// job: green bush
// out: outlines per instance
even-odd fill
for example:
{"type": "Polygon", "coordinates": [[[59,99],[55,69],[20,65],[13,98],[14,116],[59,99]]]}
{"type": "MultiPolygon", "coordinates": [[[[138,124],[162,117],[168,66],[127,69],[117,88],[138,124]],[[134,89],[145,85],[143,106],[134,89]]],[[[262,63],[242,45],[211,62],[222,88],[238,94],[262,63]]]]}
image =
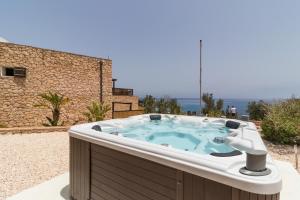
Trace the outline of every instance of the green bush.
{"type": "Polygon", "coordinates": [[[170,99],[168,103],[168,107],[170,111],[171,114],[180,114],[181,112],[181,107],[178,103],[176,99],[170,99]]]}
{"type": "Polygon", "coordinates": [[[65,97],[65,96],[55,92],[53,92],[49,91],[38,95],[40,98],[40,99],[38,103],[34,105],[34,107],[38,107],[40,108],[47,109],[51,110],[52,116],[50,117],[46,116],[48,123],[44,123],[43,125],[46,126],[61,126],[65,123],[63,122],[59,123],[61,114],[61,110],[62,106],[66,105],[70,101],[68,97],[65,97]]]}
{"type": "Polygon", "coordinates": [[[252,101],[248,103],[247,112],[248,114],[249,112],[250,119],[253,120],[260,120],[264,119],[265,116],[267,111],[267,104],[263,101],[261,100],[257,102],[256,101],[252,101]]]}
{"type": "Polygon", "coordinates": [[[202,100],[205,104],[204,108],[202,108],[202,113],[210,117],[222,117],[220,116],[224,115],[223,107],[223,103],[224,103],[223,99],[218,99],[217,101],[213,98],[213,94],[211,93],[204,93],[202,96],[202,100]]]}
{"type": "Polygon", "coordinates": [[[208,112],[207,115],[209,117],[220,117],[224,115],[224,114],[225,113],[220,110],[212,110],[208,112]]]}
{"type": "Polygon", "coordinates": [[[144,108],[144,113],[153,113],[158,112],[156,113],[173,114],[180,114],[181,112],[181,108],[176,99],[173,99],[166,97],[158,99],[157,99],[150,95],[146,95],[146,96],[141,102],[141,104],[144,108]]]}
{"type": "Polygon", "coordinates": [[[168,100],[166,98],[163,98],[156,100],[156,108],[158,108],[158,113],[168,113],[168,100]]]}
{"type": "Polygon", "coordinates": [[[289,99],[289,100],[271,105],[269,105],[267,109],[267,113],[264,118],[261,125],[262,129],[263,136],[267,139],[276,143],[289,144],[293,143],[296,137],[300,135],[300,99],[289,99]]]}
{"type": "Polygon", "coordinates": [[[149,95],[145,95],[147,96],[142,100],[141,104],[144,108],[144,112],[147,113],[153,113],[155,112],[155,108],[156,100],[153,96],[149,95]]]}
{"type": "Polygon", "coordinates": [[[84,112],[83,115],[87,118],[88,122],[93,122],[105,120],[104,119],[107,113],[111,109],[110,106],[106,105],[103,104],[105,103],[99,103],[94,101],[91,106],[87,106],[87,112],[84,112]]]}

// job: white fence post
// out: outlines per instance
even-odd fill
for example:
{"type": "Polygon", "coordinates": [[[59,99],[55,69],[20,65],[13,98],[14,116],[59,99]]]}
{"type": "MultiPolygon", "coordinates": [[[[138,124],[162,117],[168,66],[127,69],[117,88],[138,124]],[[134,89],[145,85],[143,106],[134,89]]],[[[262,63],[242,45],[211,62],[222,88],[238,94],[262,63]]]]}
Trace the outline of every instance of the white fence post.
{"type": "Polygon", "coordinates": [[[295,158],[295,168],[298,169],[298,151],[297,142],[294,146],[295,158]]]}

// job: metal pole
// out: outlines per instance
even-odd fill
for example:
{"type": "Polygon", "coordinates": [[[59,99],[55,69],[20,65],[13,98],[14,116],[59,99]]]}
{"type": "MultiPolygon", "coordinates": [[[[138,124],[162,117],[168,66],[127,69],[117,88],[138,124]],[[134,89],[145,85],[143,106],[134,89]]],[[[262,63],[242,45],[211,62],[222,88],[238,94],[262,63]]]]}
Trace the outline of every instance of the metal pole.
{"type": "Polygon", "coordinates": [[[200,112],[199,112],[201,116],[202,112],[202,40],[200,40],[200,112]]]}
{"type": "Polygon", "coordinates": [[[297,142],[294,146],[295,160],[295,168],[298,169],[298,151],[297,142]]]}

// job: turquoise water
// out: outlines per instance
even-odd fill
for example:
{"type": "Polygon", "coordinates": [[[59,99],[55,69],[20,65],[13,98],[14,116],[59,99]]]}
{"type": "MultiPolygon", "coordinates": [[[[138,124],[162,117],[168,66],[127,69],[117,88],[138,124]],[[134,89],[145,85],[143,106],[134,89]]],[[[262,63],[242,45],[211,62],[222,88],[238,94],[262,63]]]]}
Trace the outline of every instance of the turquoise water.
{"type": "Polygon", "coordinates": [[[206,124],[202,124],[190,122],[180,122],[172,120],[164,120],[160,121],[152,121],[146,122],[142,124],[133,125],[117,130],[124,137],[147,142],[159,145],[166,146],[177,149],[185,151],[193,152],[203,154],[209,154],[213,152],[221,153],[230,152],[233,150],[231,147],[223,143],[219,144],[213,141],[215,137],[224,137],[228,135],[229,131],[224,125],[207,123],[206,124]]]}
{"type": "Polygon", "coordinates": [[[149,135],[151,136],[146,137],[146,141],[156,144],[165,145],[163,144],[170,145],[175,148],[188,151],[193,151],[201,141],[195,137],[189,134],[185,134],[180,132],[176,132],[172,131],[174,132],[159,132],[149,135]]]}

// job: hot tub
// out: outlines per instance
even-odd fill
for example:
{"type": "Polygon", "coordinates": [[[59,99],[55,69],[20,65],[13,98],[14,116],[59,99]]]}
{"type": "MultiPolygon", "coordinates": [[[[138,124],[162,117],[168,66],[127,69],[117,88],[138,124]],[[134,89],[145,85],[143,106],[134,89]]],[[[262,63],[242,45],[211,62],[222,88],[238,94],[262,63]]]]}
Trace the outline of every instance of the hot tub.
{"type": "Polygon", "coordinates": [[[281,188],[281,177],[277,168],[269,155],[265,155],[266,149],[254,124],[250,122],[232,121],[220,118],[210,118],[190,116],[147,114],[123,119],[113,119],[100,122],[77,125],[70,128],[70,191],[73,199],[133,199],[140,200],[144,199],[151,200],[167,199],[186,200],[207,199],[211,200],[218,199],[246,200],[255,199],[278,199],[281,188]]]}

